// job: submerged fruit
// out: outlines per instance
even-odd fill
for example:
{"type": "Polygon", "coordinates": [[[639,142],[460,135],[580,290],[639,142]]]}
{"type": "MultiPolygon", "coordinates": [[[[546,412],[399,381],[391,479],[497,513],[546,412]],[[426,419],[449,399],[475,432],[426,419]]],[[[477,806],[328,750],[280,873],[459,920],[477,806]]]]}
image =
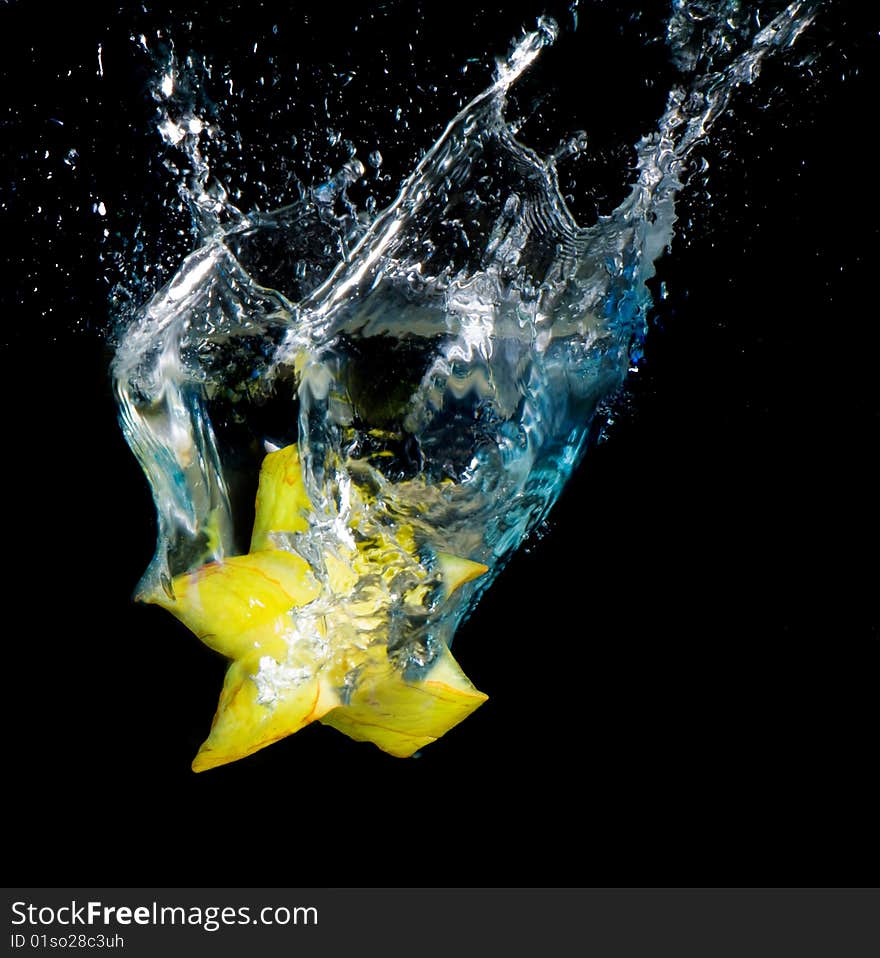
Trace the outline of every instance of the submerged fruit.
{"type": "Polygon", "coordinates": [[[396,756],[406,757],[443,735],[485,701],[486,696],[473,687],[444,643],[427,643],[427,661],[418,669],[394,651],[393,638],[411,622],[418,627],[461,586],[488,571],[485,565],[418,545],[412,528],[398,524],[370,537],[361,537],[355,509],[350,534],[329,538],[324,529],[322,554],[312,557],[317,569],[299,553],[310,553],[310,522],[316,521],[303,481],[296,445],[266,455],[261,470],[250,553],[205,564],[194,572],[174,577],[167,591],[158,591],[147,599],[171,611],[207,645],[232,659],[211,731],[194,761],[195,772],[240,759],[320,719],[358,741],[368,741],[396,756]]]}

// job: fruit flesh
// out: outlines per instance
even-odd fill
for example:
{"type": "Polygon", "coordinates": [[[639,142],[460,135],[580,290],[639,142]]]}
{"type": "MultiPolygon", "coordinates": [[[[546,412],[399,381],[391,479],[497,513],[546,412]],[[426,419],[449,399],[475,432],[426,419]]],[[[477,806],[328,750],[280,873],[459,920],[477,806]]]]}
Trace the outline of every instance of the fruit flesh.
{"type": "Polygon", "coordinates": [[[211,730],[192,764],[198,772],[243,758],[319,719],[358,741],[368,741],[394,756],[406,757],[445,734],[487,699],[465,676],[446,645],[439,641],[427,666],[413,676],[390,648],[392,612],[396,617],[401,609],[423,619],[432,602],[445,602],[457,589],[488,571],[487,566],[452,554],[417,548],[411,527],[399,524],[358,542],[352,535],[327,541],[316,569],[289,545],[300,535],[308,535],[315,516],[304,484],[297,446],[293,445],[266,455],[261,469],[250,552],[213,562],[171,580],[171,590],[148,598],[171,612],[209,646],[231,659],[211,730]],[[399,565],[405,559],[408,570],[407,587],[399,594],[399,565]]]}

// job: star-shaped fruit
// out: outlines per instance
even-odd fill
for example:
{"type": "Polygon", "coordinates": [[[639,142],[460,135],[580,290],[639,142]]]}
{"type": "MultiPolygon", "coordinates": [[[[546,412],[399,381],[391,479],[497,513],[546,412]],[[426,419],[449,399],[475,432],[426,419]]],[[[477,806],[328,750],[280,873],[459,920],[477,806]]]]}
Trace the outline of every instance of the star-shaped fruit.
{"type": "Polygon", "coordinates": [[[209,646],[231,659],[211,731],[192,764],[198,772],[245,757],[319,719],[359,741],[368,741],[401,758],[436,740],[485,701],[486,697],[471,684],[443,642],[433,642],[427,664],[414,670],[388,648],[393,629],[424,624],[432,607],[444,602],[458,587],[488,571],[486,565],[441,552],[417,548],[411,527],[370,525],[366,534],[328,534],[326,523],[320,528],[304,485],[297,447],[293,445],[266,455],[261,469],[250,552],[216,561],[172,580],[170,592],[153,595],[149,600],[169,610],[209,646]]]}

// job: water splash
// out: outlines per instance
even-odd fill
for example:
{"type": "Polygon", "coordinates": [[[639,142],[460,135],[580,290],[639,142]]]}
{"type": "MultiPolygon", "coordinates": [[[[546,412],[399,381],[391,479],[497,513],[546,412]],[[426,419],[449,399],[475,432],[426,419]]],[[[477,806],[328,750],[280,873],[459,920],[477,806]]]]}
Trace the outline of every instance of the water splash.
{"type": "MultiPolygon", "coordinates": [[[[641,351],[650,299],[646,284],[673,236],[675,204],[692,152],[727,106],[737,86],[753,83],[769,53],[790,47],[818,12],[819,2],[793,2],[761,28],[753,11],[738,2],[708,5],[676,0],[666,38],[682,74],[653,133],[639,140],[634,180],[618,208],[589,227],[577,224],[560,192],[556,164],[588,146],[581,133],[545,157],[521,142],[506,115],[509,92],[559,30],[545,17],[498,64],[494,81],[454,117],[387,207],[375,217],[355,207],[347,192],[367,171],[354,152],[327,181],[301,189],[297,202],[270,213],[241,213],[210,169],[202,144],[218,131],[197,107],[192,77],[171,56],[156,82],[160,135],[187,158],[180,191],[191,213],[198,247],[125,332],[114,365],[123,429],[151,484],[159,518],[157,551],[139,586],[138,598],[165,605],[234,660],[215,726],[196,767],[230,761],[318,717],[397,754],[408,754],[462,718],[481,701],[447,653],[457,627],[521,542],[547,515],[641,351]],[[273,563],[291,563],[301,596],[270,622],[274,645],[262,634],[245,653],[233,637],[216,639],[207,611],[224,622],[239,614],[203,586],[206,568],[230,576],[271,553],[273,563]],[[444,686],[462,697],[450,714],[416,734],[399,691],[437,683],[442,669],[444,686]],[[391,741],[372,731],[365,695],[393,730],[391,741]],[[247,734],[229,704],[245,690],[251,698],[247,734]],[[285,482],[297,508],[274,505],[285,482]]],[[[238,631],[254,640],[250,612],[238,631]]]]}

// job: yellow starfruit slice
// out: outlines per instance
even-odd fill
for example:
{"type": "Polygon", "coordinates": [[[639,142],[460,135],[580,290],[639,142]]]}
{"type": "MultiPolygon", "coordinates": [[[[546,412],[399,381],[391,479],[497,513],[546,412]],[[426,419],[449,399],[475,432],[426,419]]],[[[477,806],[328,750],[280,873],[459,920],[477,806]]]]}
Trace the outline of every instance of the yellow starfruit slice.
{"type": "MultiPolygon", "coordinates": [[[[250,553],[218,560],[172,580],[170,594],[162,593],[148,599],[169,610],[209,646],[232,659],[209,736],[193,761],[193,770],[200,771],[243,758],[318,719],[359,741],[368,741],[394,756],[408,756],[446,733],[487,699],[466,677],[445,645],[424,675],[409,678],[389,656],[381,634],[388,621],[387,593],[403,558],[413,566],[417,548],[412,528],[402,524],[393,533],[381,531],[353,548],[342,543],[326,547],[320,576],[303,557],[279,547],[276,535],[307,532],[312,509],[304,484],[296,445],[266,455],[260,475],[250,553]],[[320,608],[306,614],[311,602],[320,608]]],[[[446,598],[463,585],[488,571],[486,565],[439,551],[434,555],[446,598]]],[[[419,564],[423,576],[404,598],[415,609],[425,600],[430,586],[429,570],[419,564]]]]}

